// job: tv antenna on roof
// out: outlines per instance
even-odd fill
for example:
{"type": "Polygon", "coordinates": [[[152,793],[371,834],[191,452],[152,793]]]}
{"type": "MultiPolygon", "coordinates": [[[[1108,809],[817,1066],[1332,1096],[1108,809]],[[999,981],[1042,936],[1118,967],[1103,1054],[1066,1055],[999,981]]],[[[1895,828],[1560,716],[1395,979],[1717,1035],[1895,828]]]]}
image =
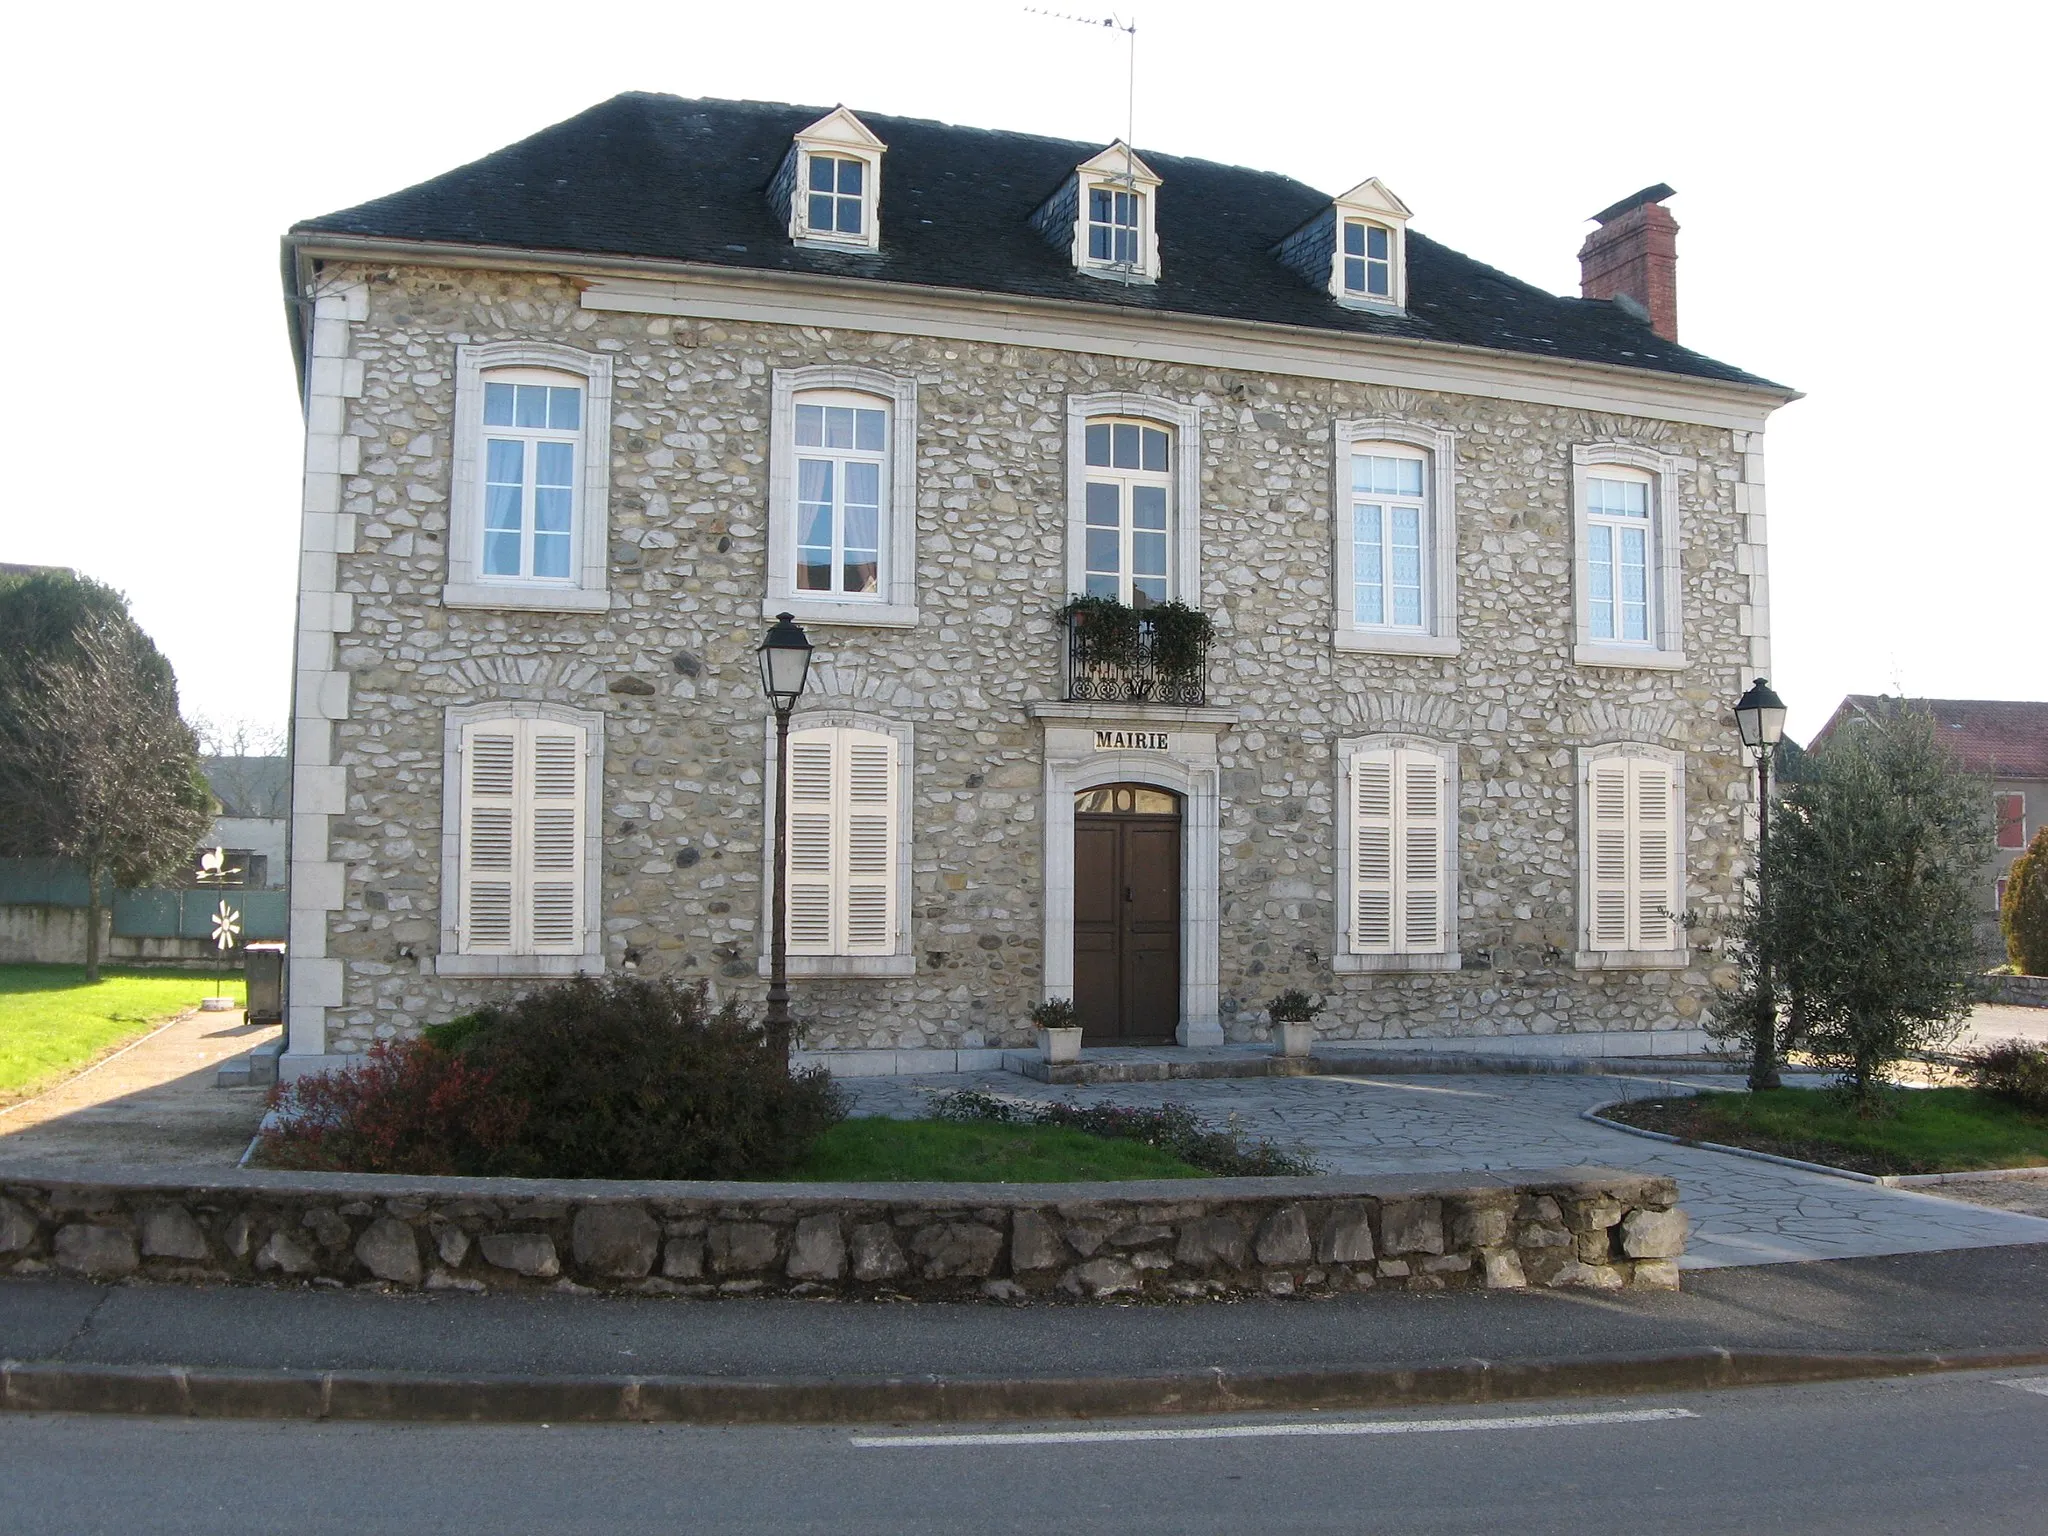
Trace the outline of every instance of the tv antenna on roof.
{"type": "MultiPolygon", "coordinates": [[[[1052,19],[1065,20],[1093,28],[1123,31],[1127,37],[1127,120],[1124,141],[1128,155],[1134,156],[1135,46],[1137,27],[1135,16],[1127,20],[1113,13],[1106,16],[1091,17],[1053,11],[1025,5],[1024,12],[1052,19]]],[[[1125,176],[1126,180],[1134,183],[1135,179],[1127,158],[1125,176]]]]}

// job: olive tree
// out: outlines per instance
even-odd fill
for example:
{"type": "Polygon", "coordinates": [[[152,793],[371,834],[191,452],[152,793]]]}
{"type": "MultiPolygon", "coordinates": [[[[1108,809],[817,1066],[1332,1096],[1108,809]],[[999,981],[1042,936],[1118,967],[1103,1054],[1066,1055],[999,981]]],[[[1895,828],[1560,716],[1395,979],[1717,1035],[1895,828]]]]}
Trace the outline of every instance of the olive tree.
{"type": "MultiPolygon", "coordinates": [[[[1962,770],[1925,715],[1902,710],[1855,722],[1801,762],[1800,773],[1772,806],[1769,910],[1750,913],[1742,930],[1750,945],[1766,936],[1785,1016],[1764,1020],[1751,997],[1747,1028],[1773,1027],[1783,1050],[1801,1049],[1835,1072],[1862,1109],[1873,1110],[1892,1069],[1905,1056],[1952,1040],[1969,1006],[1978,959],[1973,927],[1976,884],[1991,847],[1988,787],[1962,770]]],[[[1742,997],[1728,1014],[1743,1022],[1742,997]]]]}

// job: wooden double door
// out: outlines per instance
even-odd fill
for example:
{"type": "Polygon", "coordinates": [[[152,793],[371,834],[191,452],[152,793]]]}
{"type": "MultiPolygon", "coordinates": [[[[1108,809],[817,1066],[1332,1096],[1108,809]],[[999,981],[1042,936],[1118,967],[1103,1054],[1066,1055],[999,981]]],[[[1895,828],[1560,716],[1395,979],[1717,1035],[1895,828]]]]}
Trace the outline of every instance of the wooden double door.
{"type": "Polygon", "coordinates": [[[1149,786],[1121,784],[1081,791],[1076,798],[1075,831],[1074,1001],[1088,1045],[1171,1043],[1180,1017],[1182,821],[1178,796],[1149,786]]]}

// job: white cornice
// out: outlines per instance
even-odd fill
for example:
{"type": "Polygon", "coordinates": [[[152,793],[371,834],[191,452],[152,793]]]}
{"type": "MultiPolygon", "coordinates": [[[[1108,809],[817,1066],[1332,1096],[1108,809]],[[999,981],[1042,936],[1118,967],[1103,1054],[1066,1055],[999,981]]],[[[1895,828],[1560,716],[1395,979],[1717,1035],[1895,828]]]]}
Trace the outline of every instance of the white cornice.
{"type": "Polygon", "coordinates": [[[1772,411],[1802,396],[1794,390],[1443,343],[1184,314],[1158,315],[1084,302],[659,260],[318,234],[291,241],[300,258],[476,269],[548,272],[578,282],[585,309],[917,335],[1522,401],[1759,432],[1772,411]]]}

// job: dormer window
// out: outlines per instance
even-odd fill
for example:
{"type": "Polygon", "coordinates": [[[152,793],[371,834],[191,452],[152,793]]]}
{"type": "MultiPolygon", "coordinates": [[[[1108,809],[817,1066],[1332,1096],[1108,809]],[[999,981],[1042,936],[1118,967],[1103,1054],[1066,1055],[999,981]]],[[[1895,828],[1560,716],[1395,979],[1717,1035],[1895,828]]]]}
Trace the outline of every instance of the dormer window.
{"type": "Polygon", "coordinates": [[[1160,271],[1155,202],[1161,179],[1120,141],[1078,167],[1075,172],[1032,217],[1032,224],[1054,248],[1067,252],[1075,269],[1083,274],[1131,283],[1155,282],[1160,271]]]}
{"type": "Polygon", "coordinates": [[[1393,232],[1383,224],[1348,218],[1343,225],[1342,281],[1346,295],[1390,301],[1393,293],[1393,232]]]}
{"type": "Polygon", "coordinates": [[[806,232],[818,236],[862,237],[865,230],[865,160],[814,153],[808,155],[806,232]]]}
{"type": "Polygon", "coordinates": [[[829,249],[868,251],[879,250],[879,203],[881,160],[887,148],[854,114],[841,106],[796,134],[789,152],[770,187],[770,200],[787,222],[791,240],[798,245],[829,249]]]}
{"type": "Polygon", "coordinates": [[[1140,262],[1140,235],[1143,199],[1138,193],[1107,186],[1097,186],[1090,189],[1088,240],[1088,255],[1091,262],[1136,268],[1140,262]]]}
{"type": "Polygon", "coordinates": [[[1272,249],[1276,257],[1345,307],[1395,312],[1406,307],[1405,226],[1411,211],[1378,179],[1368,179],[1330,204],[1272,249]]]}

